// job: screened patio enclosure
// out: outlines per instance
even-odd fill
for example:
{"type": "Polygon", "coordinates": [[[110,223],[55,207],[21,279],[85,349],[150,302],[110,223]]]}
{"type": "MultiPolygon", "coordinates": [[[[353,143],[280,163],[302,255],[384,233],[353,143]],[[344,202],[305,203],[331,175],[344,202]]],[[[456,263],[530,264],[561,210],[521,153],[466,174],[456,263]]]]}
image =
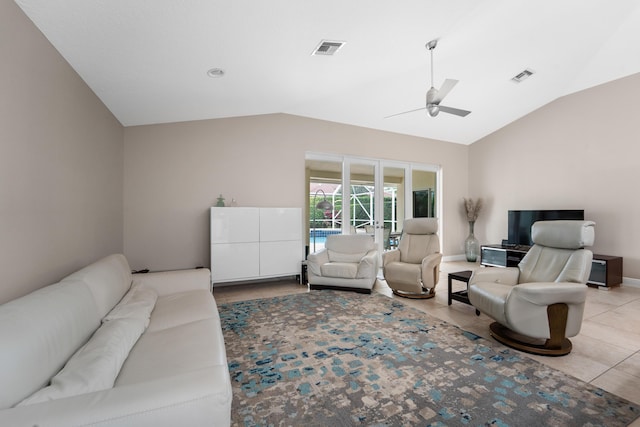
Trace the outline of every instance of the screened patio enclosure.
{"type": "MultiPolygon", "coordinates": [[[[310,228],[340,230],[342,229],[343,207],[342,184],[317,183],[311,182],[309,196],[310,228]],[[315,205],[325,197],[334,209],[328,210],[317,209],[315,205]]],[[[351,185],[349,207],[353,214],[349,220],[348,227],[351,232],[366,232],[367,228],[374,226],[374,185],[359,185],[351,185]]],[[[397,187],[384,187],[384,228],[388,228],[393,232],[398,230],[395,212],[397,211],[397,187]]]]}

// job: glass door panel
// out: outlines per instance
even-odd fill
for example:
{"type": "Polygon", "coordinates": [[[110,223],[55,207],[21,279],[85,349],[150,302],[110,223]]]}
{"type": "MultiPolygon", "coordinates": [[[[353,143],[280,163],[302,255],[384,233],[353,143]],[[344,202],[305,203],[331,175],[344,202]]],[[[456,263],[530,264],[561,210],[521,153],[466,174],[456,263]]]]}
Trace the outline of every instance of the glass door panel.
{"type": "Polygon", "coordinates": [[[342,214],[342,161],[306,159],[306,171],[308,186],[308,238],[307,253],[312,253],[324,248],[327,234],[341,234],[342,214]]]}
{"type": "Polygon", "coordinates": [[[405,217],[405,208],[406,204],[405,195],[405,174],[406,168],[402,165],[398,166],[383,166],[383,217],[382,219],[383,227],[381,239],[382,246],[382,250],[394,249],[397,245],[405,217]]]}
{"type": "Polygon", "coordinates": [[[369,234],[374,235],[376,216],[376,187],[375,183],[376,167],[376,163],[360,163],[352,162],[349,164],[350,176],[349,185],[350,193],[349,228],[345,231],[349,234],[369,234]]]}

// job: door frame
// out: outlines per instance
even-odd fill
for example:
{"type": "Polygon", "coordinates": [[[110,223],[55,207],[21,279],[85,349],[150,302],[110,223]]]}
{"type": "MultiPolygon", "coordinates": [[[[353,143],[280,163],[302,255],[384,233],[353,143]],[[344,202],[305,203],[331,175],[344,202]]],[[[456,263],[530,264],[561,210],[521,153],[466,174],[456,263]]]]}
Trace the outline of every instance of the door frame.
{"type": "MultiPolygon", "coordinates": [[[[385,167],[399,168],[404,169],[404,219],[412,218],[413,212],[413,182],[412,178],[414,170],[436,173],[436,218],[442,218],[443,183],[441,166],[434,164],[409,162],[358,156],[329,154],[327,153],[305,152],[305,161],[310,160],[333,162],[341,164],[342,202],[342,234],[351,234],[350,228],[351,212],[350,208],[351,192],[351,169],[354,164],[372,165],[374,169],[374,237],[380,257],[384,250],[383,238],[384,220],[384,171],[385,167]],[[345,200],[350,202],[345,210],[345,200]]],[[[438,224],[438,235],[442,246],[443,230],[442,219],[438,224]]],[[[309,182],[307,178],[305,194],[308,198],[308,190],[309,182]]]]}

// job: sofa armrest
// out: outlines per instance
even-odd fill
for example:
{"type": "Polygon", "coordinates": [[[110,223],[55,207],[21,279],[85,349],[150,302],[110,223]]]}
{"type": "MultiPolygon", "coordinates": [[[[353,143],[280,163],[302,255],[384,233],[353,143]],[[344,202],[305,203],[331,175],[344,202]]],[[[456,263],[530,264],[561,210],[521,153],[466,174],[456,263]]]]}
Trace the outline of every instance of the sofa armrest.
{"type": "Polygon", "coordinates": [[[327,249],[323,249],[308,255],[307,259],[307,263],[308,271],[316,276],[321,276],[320,266],[328,262],[329,262],[328,252],[327,249]]]}
{"type": "Polygon", "coordinates": [[[368,278],[373,277],[377,275],[378,265],[378,257],[377,250],[370,250],[361,260],[359,264],[356,277],[359,278],[368,278]]]}
{"type": "Polygon", "coordinates": [[[495,267],[485,267],[487,268],[476,269],[470,278],[468,286],[470,286],[476,283],[481,283],[485,282],[498,283],[512,286],[518,284],[519,273],[519,269],[516,267],[499,268],[495,267]]]}
{"type": "Polygon", "coordinates": [[[133,274],[133,285],[139,285],[146,288],[150,288],[157,292],[159,296],[194,290],[210,290],[211,282],[210,270],[204,268],[199,269],[179,270],[138,274],[133,274]]]}

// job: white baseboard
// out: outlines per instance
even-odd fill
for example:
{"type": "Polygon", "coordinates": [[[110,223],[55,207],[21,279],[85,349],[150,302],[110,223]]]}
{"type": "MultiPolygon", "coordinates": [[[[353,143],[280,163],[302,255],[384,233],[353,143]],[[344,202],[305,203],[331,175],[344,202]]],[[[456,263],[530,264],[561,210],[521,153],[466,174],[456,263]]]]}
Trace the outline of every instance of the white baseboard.
{"type": "Polygon", "coordinates": [[[444,256],[442,259],[443,262],[449,262],[466,261],[466,256],[463,254],[459,255],[447,256],[444,256]]]}
{"type": "Polygon", "coordinates": [[[640,279],[633,278],[623,277],[623,281],[622,285],[624,286],[640,288],[640,279]]]}

